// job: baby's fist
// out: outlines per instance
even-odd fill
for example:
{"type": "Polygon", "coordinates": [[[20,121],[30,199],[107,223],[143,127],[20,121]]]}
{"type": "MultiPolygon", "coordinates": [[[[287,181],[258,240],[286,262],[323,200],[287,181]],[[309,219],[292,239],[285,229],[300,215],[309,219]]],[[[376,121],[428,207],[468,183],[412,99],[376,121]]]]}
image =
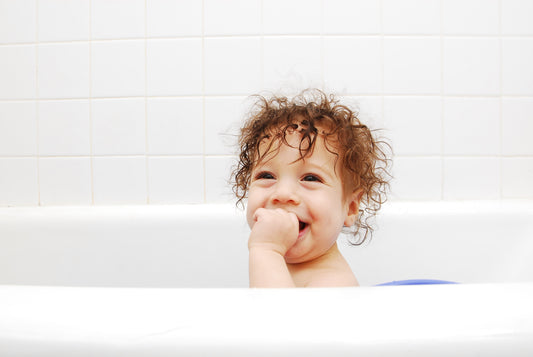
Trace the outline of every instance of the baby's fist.
{"type": "Polygon", "coordinates": [[[273,250],[284,256],[287,251],[295,244],[298,237],[299,223],[297,216],[293,213],[279,208],[275,209],[269,209],[259,208],[254,213],[253,219],[254,221],[248,244],[249,249],[258,248],[273,250]]]}

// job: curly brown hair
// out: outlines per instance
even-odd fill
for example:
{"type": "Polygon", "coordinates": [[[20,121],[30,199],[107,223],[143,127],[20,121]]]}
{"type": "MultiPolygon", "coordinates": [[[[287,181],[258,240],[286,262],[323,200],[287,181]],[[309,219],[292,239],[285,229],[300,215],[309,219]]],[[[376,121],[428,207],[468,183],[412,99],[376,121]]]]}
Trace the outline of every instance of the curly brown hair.
{"type": "Polygon", "coordinates": [[[271,150],[273,143],[278,143],[278,148],[283,144],[288,145],[286,138],[287,131],[297,130],[301,132],[302,137],[298,148],[301,160],[312,154],[319,133],[317,127],[326,128],[327,131],[319,132],[324,138],[327,150],[334,154],[341,163],[341,175],[345,194],[361,188],[362,192],[358,220],[351,232],[356,239],[350,242],[355,245],[362,244],[368,236],[372,236],[373,230],[368,221],[375,215],[385,201],[391,176],[388,171],[391,161],[388,157],[390,146],[385,140],[375,138],[375,132],[361,123],[354,111],[339,102],[334,95],[327,95],[322,91],[316,89],[305,91],[292,99],[282,96],[274,96],[267,98],[259,95],[241,131],[238,144],[240,148],[239,160],[232,173],[233,191],[238,199],[237,204],[241,204],[248,194],[252,171],[256,163],[260,162],[271,150]],[[267,139],[270,147],[260,153],[260,144],[267,139]]]}

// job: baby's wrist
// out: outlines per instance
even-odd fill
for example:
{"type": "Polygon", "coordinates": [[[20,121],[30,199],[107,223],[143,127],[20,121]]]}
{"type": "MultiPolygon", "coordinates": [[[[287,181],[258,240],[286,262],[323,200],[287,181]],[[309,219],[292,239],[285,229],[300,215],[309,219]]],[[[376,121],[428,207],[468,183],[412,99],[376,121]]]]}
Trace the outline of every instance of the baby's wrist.
{"type": "Polygon", "coordinates": [[[277,244],[268,242],[258,242],[256,243],[249,243],[248,246],[249,252],[261,252],[274,253],[278,254],[283,257],[285,254],[287,250],[286,248],[277,244]]]}

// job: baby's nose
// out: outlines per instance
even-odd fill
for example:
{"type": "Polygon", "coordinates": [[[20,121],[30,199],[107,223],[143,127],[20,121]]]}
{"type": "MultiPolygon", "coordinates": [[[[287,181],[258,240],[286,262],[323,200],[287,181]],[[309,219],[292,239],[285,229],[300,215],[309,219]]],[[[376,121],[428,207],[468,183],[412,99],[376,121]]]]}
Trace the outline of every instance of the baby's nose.
{"type": "Polygon", "coordinates": [[[275,190],[271,197],[272,204],[289,204],[296,205],[300,204],[300,200],[297,186],[291,182],[285,181],[279,181],[276,185],[275,190]]]}

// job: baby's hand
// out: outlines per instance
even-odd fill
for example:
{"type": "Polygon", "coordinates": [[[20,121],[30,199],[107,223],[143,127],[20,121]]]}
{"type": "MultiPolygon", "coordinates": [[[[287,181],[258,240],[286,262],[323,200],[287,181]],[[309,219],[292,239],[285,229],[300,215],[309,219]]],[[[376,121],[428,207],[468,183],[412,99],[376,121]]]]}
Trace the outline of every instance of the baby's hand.
{"type": "Polygon", "coordinates": [[[273,250],[283,256],[297,241],[299,229],[299,222],[297,216],[293,213],[279,208],[275,209],[268,209],[260,208],[255,211],[253,218],[254,222],[248,244],[249,249],[258,248],[273,250]]]}

